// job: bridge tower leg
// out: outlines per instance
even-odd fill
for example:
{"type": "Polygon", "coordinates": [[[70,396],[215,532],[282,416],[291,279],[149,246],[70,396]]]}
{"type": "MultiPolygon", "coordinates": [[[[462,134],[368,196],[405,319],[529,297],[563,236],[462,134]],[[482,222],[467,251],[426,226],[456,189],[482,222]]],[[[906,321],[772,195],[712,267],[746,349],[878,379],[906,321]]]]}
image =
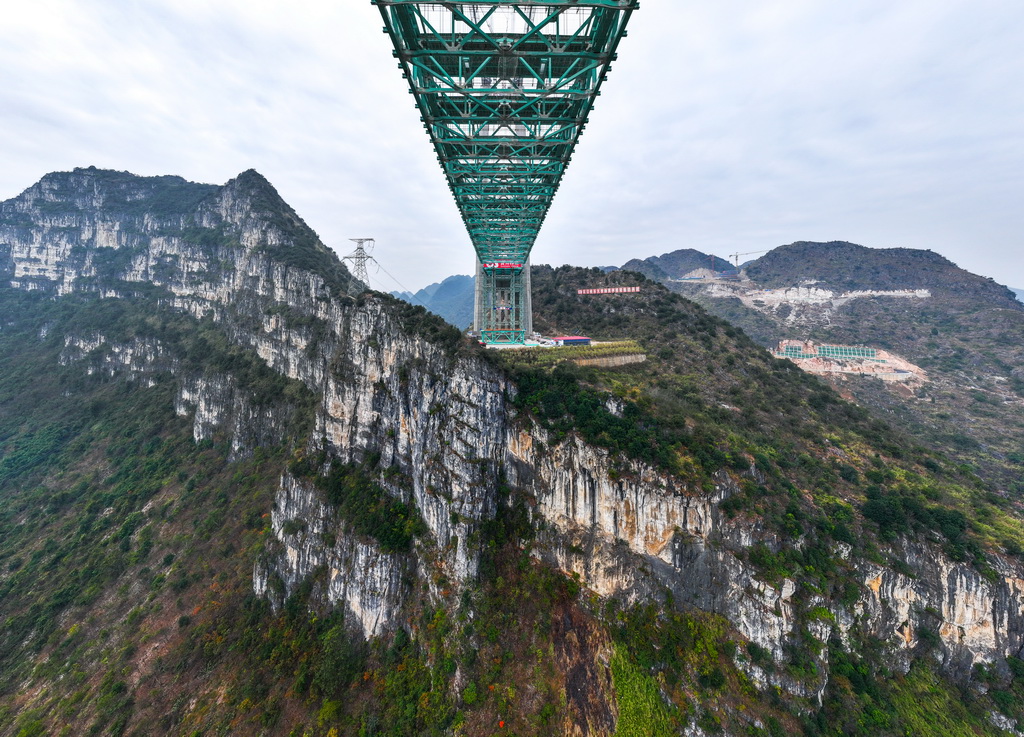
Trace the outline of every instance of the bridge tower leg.
{"type": "Polygon", "coordinates": [[[498,265],[484,264],[477,260],[474,312],[474,325],[482,341],[489,344],[522,344],[533,331],[532,316],[532,306],[529,262],[523,265],[503,264],[498,265]]]}

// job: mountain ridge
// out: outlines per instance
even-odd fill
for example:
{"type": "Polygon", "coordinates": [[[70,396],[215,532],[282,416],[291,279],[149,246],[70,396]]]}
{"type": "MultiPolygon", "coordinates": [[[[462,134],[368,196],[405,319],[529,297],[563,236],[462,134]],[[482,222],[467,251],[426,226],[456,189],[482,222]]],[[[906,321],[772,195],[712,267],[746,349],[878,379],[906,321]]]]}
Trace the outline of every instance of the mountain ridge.
{"type": "Polygon", "coordinates": [[[461,329],[467,329],[472,325],[474,318],[474,277],[466,275],[452,275],[439,282],[428,285],[414,294],[407,292],[391,292],[392,295],[412,304],[422,305],[448,322],[461,329]]]}
{"type": "Polygon", "coordinates": [[[969,290],[973,298],[985,300],[994,306],[1015,307],[1013,295],[1008,288],[959,268],[952,261],[932,251],[902,248],[870,248],[846,242],[834,241],[829,243],[800,242],[778,247],[749,264],[745,270],[748,277],[762,286],[775,289],[793,286],[810,281],[823,287],[839,290],[863,289],[876,290],[925,288],[944,291],[950,297],[963,290],[969,290]]]}
{"type": "MultiPolygon", "coordinates": [[[[124,733],[218,731],[492,735],[496,726],[522,734],[619,734],[629,723],[649,724],[654,733],[950,734],[948,727],[995,735],[991,714],[1015,719],[1018,657],[1024,644],[1019,521],[976,475],[904,438],[688,300],[630,271],[539,267],[536,272],[537,319],[559,329],[582,319],[600,339],[633,338],[645,361],[611,368],[578,365],[575,350],[497,354],[477,347],[425,310],[373,292],[348,297],[347,271],[271,188],[250,174],[215,192],[211,202],[157,215],[101,204],[0,210],[0,250],[10,265],[0,292],[14,321],[2,331],[2,408],[15,408],[31,375],[54,365],[63,389],[42,394],[38,411],[52,426],[17,425],[18,412],[3,412],[2,465],[30,470],[32,480],[0,478],[0,583],[4,646],[17,663],[0,681],[1,734],[102,731],[124,733]],[[638,286],[641,292],[593,297],[577,291],[589,285],[638,286]],[[289,433],[280,401],[291,402],[309,422],[289,433]],[[43,642],[25,639],[40,612],[50,624],[43,642]],[[955,684],[990,689],[965,707],[955,684]],[[915,702],[922,691],[941,706],[942,723],[915,702]],[[28,547],[11,532],[28,520],[34,525],[28,547]],[[63,407],[82,419],[62,425],[54,408],[63,407]]],[[[94,202],[88,174],[65,201],[94,202]]]]}
{"type": "Polygon", "coordinates": [[[658,256],[652,256],[645,259],[632,259],[618,268],[625,270],[637,271],[654,280],[673,279],[681,278],[694,271],[702,269],[718,272],[731,269],[732,265],[723,259],[691,249],[681,249],[658,256]]]}
{"type": "Polygon", "coordinates": [[[1024,343],[1024,307],[1007,288],[986,277],[970,274],[936,253],[903,249],[871,249],[843,242],[820,243],[800,242],[777,248],[748,265],[743,273],[745,281],[665,282],[671,289],[694,299],[711,312],[742,327],[762,345],[773,348],[782,340],[869,346],[887,350],[924,368],[930,381],[912,390],[896,383],[884,391],[871,382],[840,375],[830,379],[838,390],[936,447],[941,446],[1015,494],[1024,490],[1015,460],[1023,428],[1017,407],[1024,398],[1024,354],[1017,347],[1024,343]]]}

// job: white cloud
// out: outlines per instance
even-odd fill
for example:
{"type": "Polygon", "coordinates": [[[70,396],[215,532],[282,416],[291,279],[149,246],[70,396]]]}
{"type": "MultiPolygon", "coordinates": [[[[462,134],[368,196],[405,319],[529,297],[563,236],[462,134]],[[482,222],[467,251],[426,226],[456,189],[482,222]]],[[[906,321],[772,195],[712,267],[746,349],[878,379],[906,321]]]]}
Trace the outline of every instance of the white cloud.
{"type": "MultiPolygon", "coordinates": [[[[643,2],[535,249],[534,262],[612,264],[685,246],[724,253],[765,248],[801,239],[845,239],[871,246],[929,247],[975,271],[1024,287],[1024,143],[1019,132],[1024,110],[1024,10],[998,0],[871,0],[844,4],[797,0],[722,0],[716,3],[643,2]]],[[[301,3],[242,0],[37,0],[7,8],[0,32],[0,137],[5,165],[0,171],[0,198],[12,197],[48,171],[90,165],[220,183],[251,166],[264,173],[328,243],[347,253],[349,236],[376,236],[383,265],[411,289],[471,268],[473,252],[370,0],[312,0],[301,3]]]]}

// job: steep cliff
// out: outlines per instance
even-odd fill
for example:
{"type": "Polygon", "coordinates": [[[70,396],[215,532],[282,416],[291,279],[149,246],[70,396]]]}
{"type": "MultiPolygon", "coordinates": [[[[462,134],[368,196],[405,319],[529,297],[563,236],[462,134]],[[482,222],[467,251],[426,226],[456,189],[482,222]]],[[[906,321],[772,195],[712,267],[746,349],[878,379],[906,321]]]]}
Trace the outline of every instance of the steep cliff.
{"type": "MultiPolygon", "coordinates": [[[[234,464],[254,464],[253,478],[274,479],[273,498],[238,509],[252,543],[223,557],[253,572],[240,581],[219,567],[208,592],[181,586],[194,599],[120,610],[146,637],[119,630],[120,668],[103,676],[99,643],[80,646],[90,656],[68,676],[82,695],[73,699],[51,669],[75,643],[74,619],[97,616],[93,602],[54,604],[50,640],[17,652],[41,665],[5,685],[6,735],[34,728],[84,732],[86,715],[101,729],[146,733],[147,719],[158,719],[167,734],[209,729],[330,734],[630,734],[628,724],[647,723],[659,734],[777,734],[787,726],[825,735],[850,694],[859,699],[865,734],[895,734],[918,724],[916,708],[899,706],[923,679],[943,677],[933,692],[954,699],[950,678],[978,694],[974,708],[957,716],[957,728],[996,731],[987,714],[1010,730],[1016,709],[981,693],[1011,694],[1024,640],[1024,565],[996,547],[1019,535],[1019,520],[981,499],[977,481],[860,416],[821,385],[769,357],[731,328],[651,283],[652,303],[613,296],[595,312],[599,325],[633,325],[653,359],[637,367],[547,371],[500,359],[466,343],[439,319],[382,295],[345,296],[350,278],[342,265],[258,174],[249,171],[221,188],[91,170],[49,176],[0,208],[0,254],[15,305],[28,290],[49,306],[80,301],[88,318],[48,317],[47,336],[66,371],[165,392],[166,403],[200,448],[219,438],[226,475],[234,464]],[[110,302],[141,314],[105,324],[110,302]],[[957,509],[961,503],[983,509],[989,529],[957,509]],[[890,691],[874,684],[888,671],[898,683],[890,691]],[[177,631],[166,622],[171,605],[181,612],[177,631]],[[888,526],[882,508],[905,523],[888,526]]],[[[542,272],[537,310],[573,310],[574,284],[589,271],[542,272]]],[[[182,529],[160,523],[141,501],[126,543],[145,519],[168,550],[182,529]]],[[[168,504],[181,493],[170,470],[152,497],[168,504]]],[[[114,572],[102,591],[132,588],[114,572]]],[[[62,486],[55,469],[45,483],[62,486]]],[[[628,282],[630,273],[600,278],[628,282]]]]}

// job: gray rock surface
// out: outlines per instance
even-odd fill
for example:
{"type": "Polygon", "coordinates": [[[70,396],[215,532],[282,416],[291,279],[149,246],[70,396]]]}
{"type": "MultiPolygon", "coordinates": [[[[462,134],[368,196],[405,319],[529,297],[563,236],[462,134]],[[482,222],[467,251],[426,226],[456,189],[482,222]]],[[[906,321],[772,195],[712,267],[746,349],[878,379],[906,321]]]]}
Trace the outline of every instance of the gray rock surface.
{"type": "MultiPolygon", "coordinates": [[[[923,629],[938,635],[939,655],[949,671],[965,677],[973,664],[1020,654],[1024,639],[1024,568],[998,559],[994,578],[947,558],[936,543],[904,541],[898,551],[909,567],[904,573],[866,561],[854,561],[864,585],[860,597],[849,606],[812,596],[798,601],[794,582],[764,583],[746,560],[745,550],[757,541],[775,550],[782,543],[755,523],[728,520],[717,504],[738,490],[737,479],[721,471],[713,489],[694,488],[643,463],[615,458],[571,435],[558,442],[514,412],[509,402],[516,388],[482,356],[451,350],[410,328],[388,298],[366,295],[355,301],[339,294],[339,283],[279,255],[281,249],[298,249],[311,230],[286,220],[291,209],[281,202],[268,211],[268,184],[253,172],[205,193],[189,213],[159,216],[142,206],[136,215],[109,209],[110,194],[94,172],[81,170],[52,176],[0,208],[0,263],[11,286],[63,295],[86,290],[114,299],[145,283],[163,287],[160,300],[198,317],[214,315],[237,344],[254,350],[276,371],[305,383],[319,399],[309,454],[324,451],[333,462],[358,462],[379,453],[382,488],[415,507],[427,528],[409,553],[385,553],[371,539],[359,537],[308,481],[284,475],[273,508],[274,541],[254,572],[254,589],[278,605],[308,577],[323,576],[322,597],[347,610],[367,637],[403,626],[402,612],[415,589],[443,604],[478,573],[480,550],[475,544],[482,523],[495,515],[503,479],[533,499],[531,513],[539,531],[536,555],[572,574],[601,596],[641,602],[671,590],[676,601],[723,615],[744,636],[781,658],[788,640],[808,633],[820,641],[869,633],[890,645],[896,663],[906,665],[923,629]],[[800,628],[808,611],[828,611],[800,628]]],[[[228,377],[181,376],[177,405],[180,413],[193,415],[195,439],[206,439],[215,428],[228,428],[237,455],[274,437],[274,417],[260,416],[228,377]]],[[[64,361],[88,361],[90,372],[175,370],[157,342],[113,344],[99,334],[68,337],[64,361]]],[[[814,698],[824,690],[828,662],[821,654],[821,679],[802,683],[749,666],[753,677],[814,698]]],[[[120,189],[124,201],[146,204],[145,179],[138,190],[120,189]]]]}

